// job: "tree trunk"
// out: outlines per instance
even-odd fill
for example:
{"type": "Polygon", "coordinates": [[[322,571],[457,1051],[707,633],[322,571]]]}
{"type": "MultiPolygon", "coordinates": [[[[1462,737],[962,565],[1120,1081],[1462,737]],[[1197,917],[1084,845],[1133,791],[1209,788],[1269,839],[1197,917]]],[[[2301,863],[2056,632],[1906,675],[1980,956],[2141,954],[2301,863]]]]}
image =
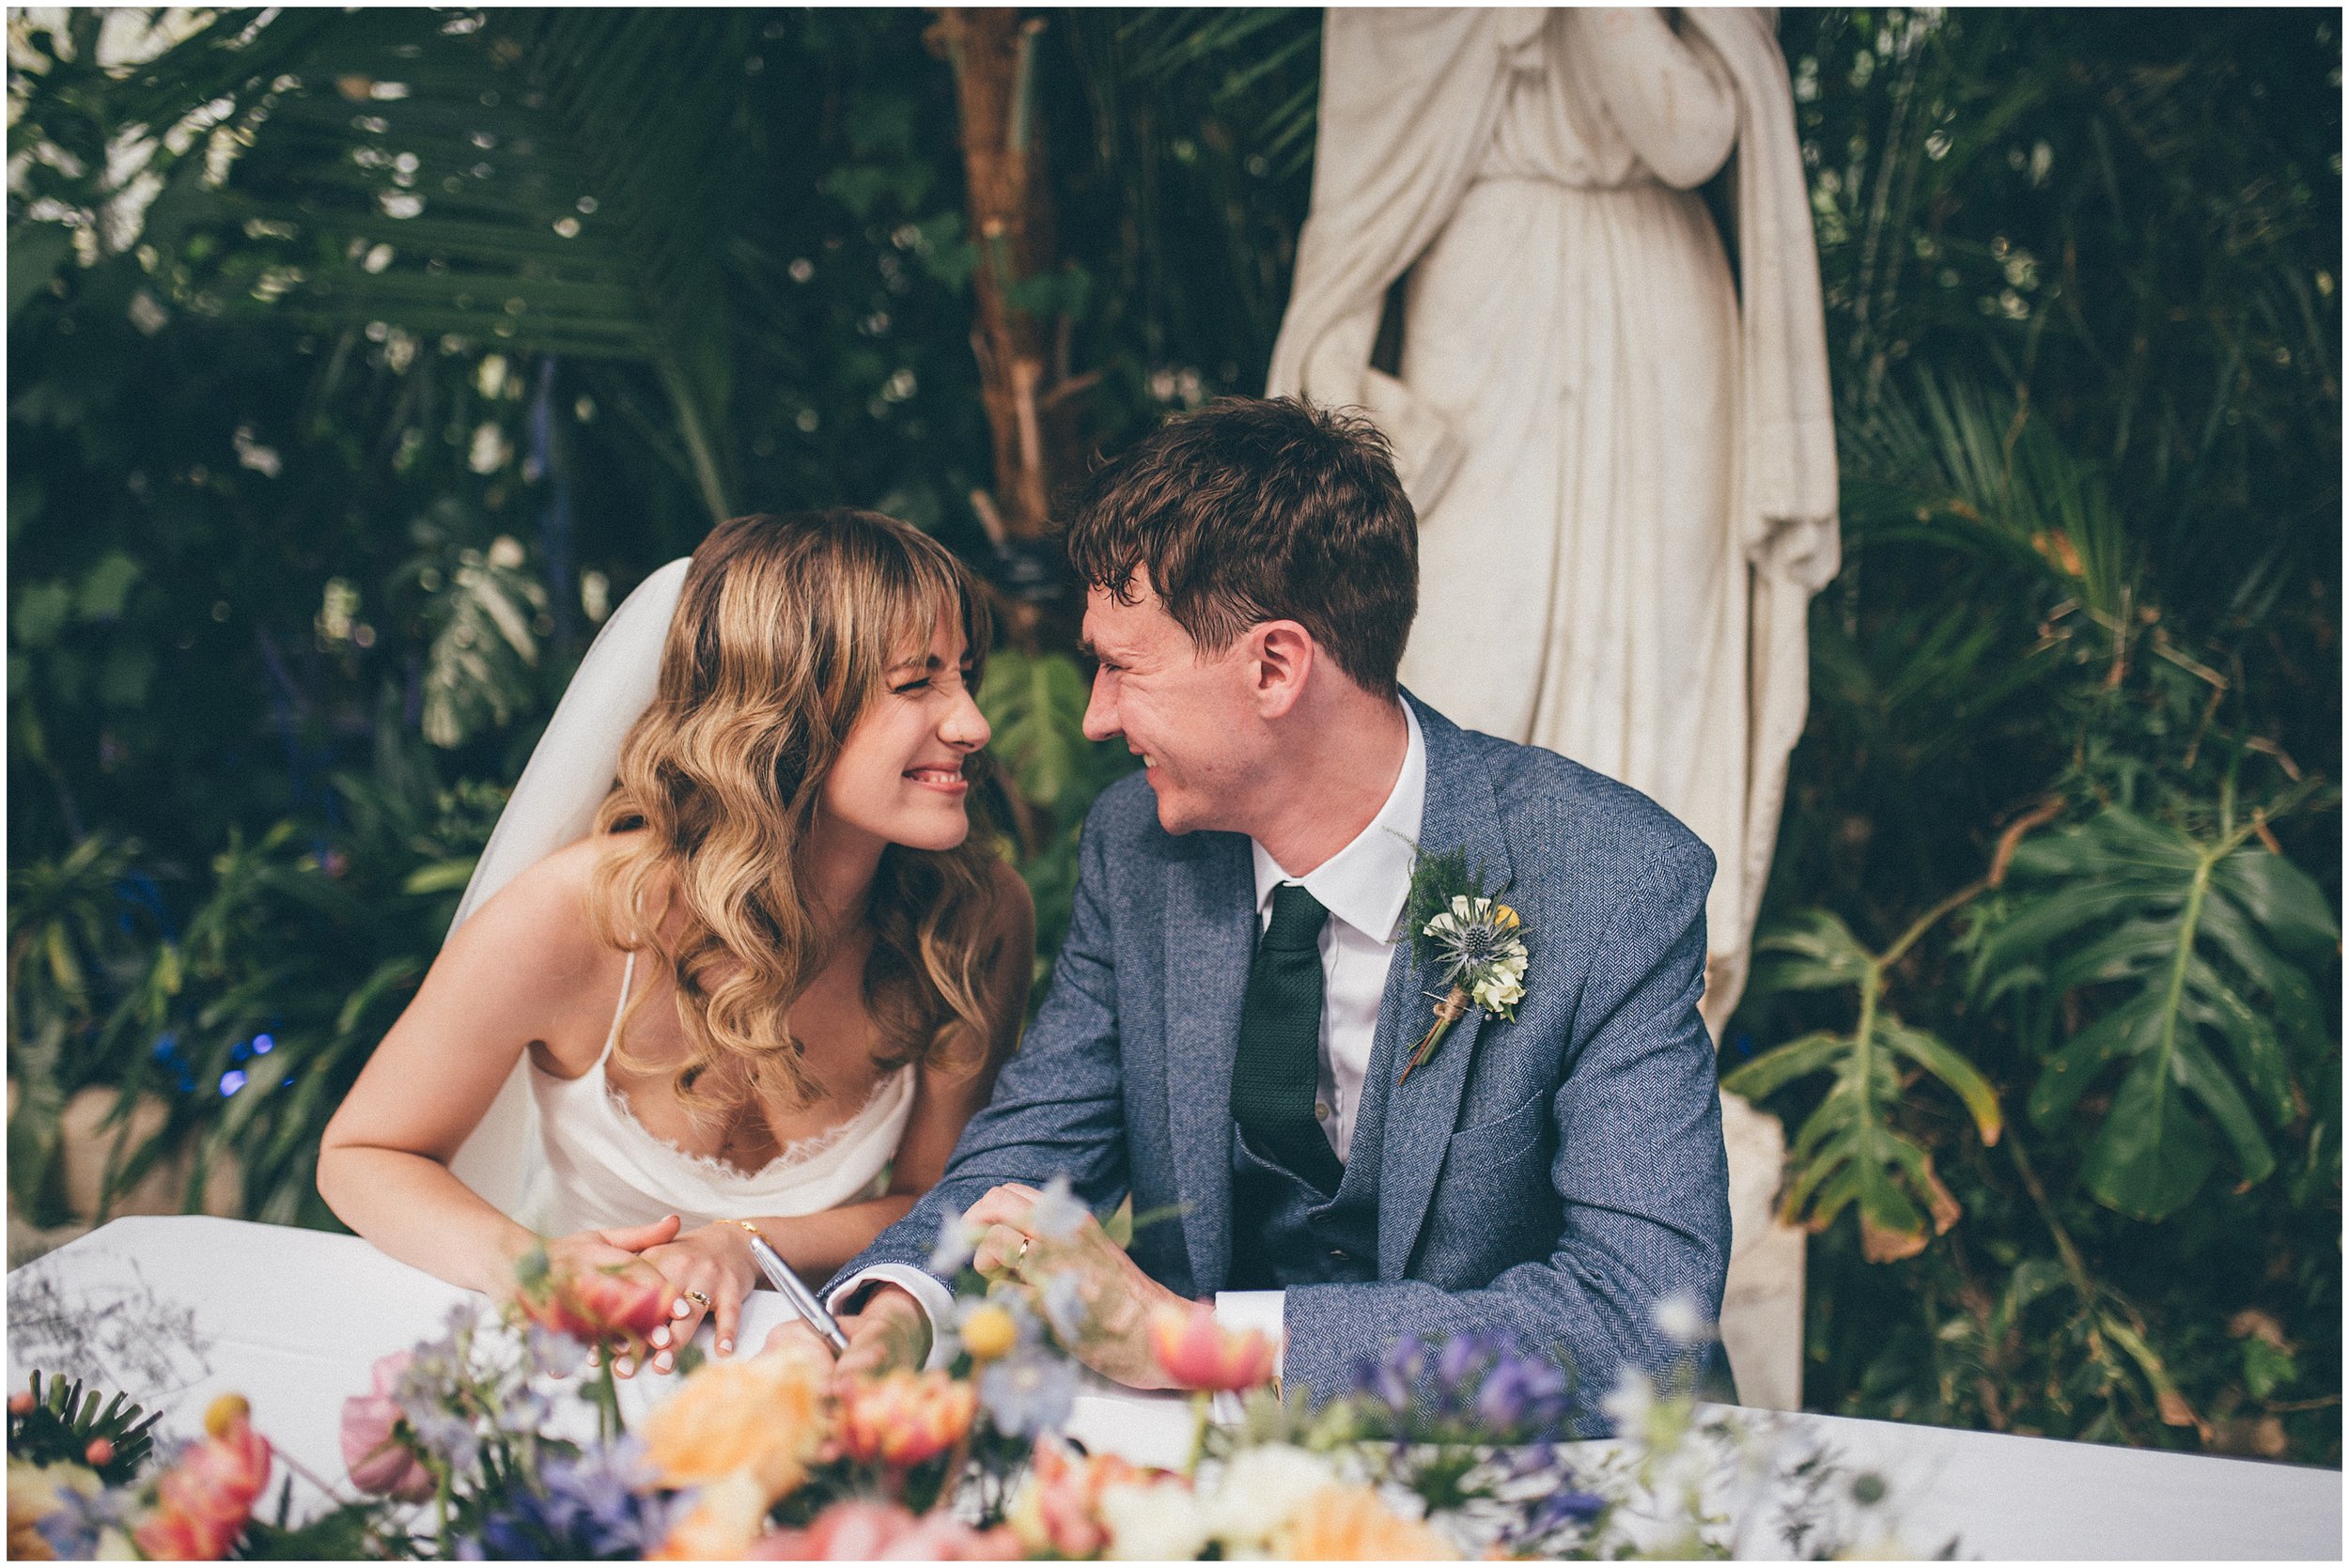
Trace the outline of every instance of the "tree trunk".
{"type": "Polygon", "coordinates": [[[1060,272],[1037,95],[1037,51],[1046,20],[1013,8],[941,8],[928,38],[950,63],[957,81],[971,234],[979,256],[972,276],[975,307],[973,339],[993,446],[995,489],[972,498],[982,523],[996,541],[1039,539],[1045,532],[1053,487],[1069,476],[1079,437],[1076,403],[1094,377],[1070,378],[1067,361],[1069,322],[1057,311],[1040,317],[1034,284],[1060,272]]]}

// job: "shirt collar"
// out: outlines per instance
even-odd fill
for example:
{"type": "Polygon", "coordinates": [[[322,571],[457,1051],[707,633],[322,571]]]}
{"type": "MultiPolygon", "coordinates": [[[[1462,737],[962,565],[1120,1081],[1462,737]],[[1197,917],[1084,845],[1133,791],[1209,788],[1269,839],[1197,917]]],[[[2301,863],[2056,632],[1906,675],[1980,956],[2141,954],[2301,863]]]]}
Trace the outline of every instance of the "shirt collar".
{"type": "Polygon", "coordinates": [[[1353,840],[1308,876],[1292,878],[1255,840],[1251,840],[1258,913],[1261,918],[1280,882],[1298,880],[1334,916],[1378,942],[1392,941],[1408,896],[1412,862],[1423,815],[1427,755],[1421,725],[1408,702],[1401,704],[1407,722],[1407,749],[1394,786],[1379,811],[1353,840]]]}

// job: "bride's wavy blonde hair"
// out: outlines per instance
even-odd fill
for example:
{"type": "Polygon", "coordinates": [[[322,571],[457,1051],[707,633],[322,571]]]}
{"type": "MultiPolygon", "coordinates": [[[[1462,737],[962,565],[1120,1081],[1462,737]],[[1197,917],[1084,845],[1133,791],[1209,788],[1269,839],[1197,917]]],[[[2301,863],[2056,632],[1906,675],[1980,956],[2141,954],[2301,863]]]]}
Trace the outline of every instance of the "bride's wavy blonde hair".
{"type": "MultiPolygon", "coordinates": [[[[926,656],[941,619],[959,621],[977,682],[991,631],[987,607],[964,567],[942,546],[908,525],[875,512],[840,508],[780,516],[758,514],[720,523],[695,551],[661,655],[656,698],[622,743],[615,786],[598,813],[598,832],[643,829],[603,855],[593,873],[588,912],[599,939],[625,951],[652,951],[673,974],[689,1053],[674,1074],[677,1097],[694,1113],[728,1112],[763,1092],[806,1106],[822,1095],[789,1021],[792,1005],[827,958],[827,939],[811,914],[803,855],[826,775],[895,661],[926,656]]],[[[884,849],[867,913],[877,938],[863,974],[864,997],[881,1033],[872,1054],[884,1069],[917,1061],[961,1069],[985,1060],[989,1033],[981,1002],[994,905],[993,858],[977,826],[954,850],[884,849]]],[[[630,1000],[621,1023],[620,1061],[639,1072],[657,1067],[630,1052],[626,1027],[648,986],[630,1000]]],[[[975,778],[984,753],[974,753],[965,770],[975,778]]]]}

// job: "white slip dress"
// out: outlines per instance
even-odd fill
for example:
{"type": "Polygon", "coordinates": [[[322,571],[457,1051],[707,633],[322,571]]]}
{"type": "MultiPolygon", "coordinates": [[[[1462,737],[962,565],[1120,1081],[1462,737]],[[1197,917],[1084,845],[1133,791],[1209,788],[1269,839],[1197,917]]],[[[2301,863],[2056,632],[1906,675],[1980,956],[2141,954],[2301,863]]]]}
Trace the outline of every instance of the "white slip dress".
{"type": "Polygon", "coordinates": [[[801,1216],[879,1195],[913,1109],[915,1074],[908,1065],[882,1078],[861,1109],[847,1120],[820,1133],[788,1144],[757,1172],[743,1172],[723,1161],[692,1154],[646,1127],[607,1077],[632,982],[635,954],[627,958],[618,1005],[601,1052],[591,1069],[575,1079],[564,1079],[529,1062],[526,1075],[544,1143],[517,1218],[542,1235],[647,1223],[674,1211],[689,1228],[726,1219],[801,1216]]]}

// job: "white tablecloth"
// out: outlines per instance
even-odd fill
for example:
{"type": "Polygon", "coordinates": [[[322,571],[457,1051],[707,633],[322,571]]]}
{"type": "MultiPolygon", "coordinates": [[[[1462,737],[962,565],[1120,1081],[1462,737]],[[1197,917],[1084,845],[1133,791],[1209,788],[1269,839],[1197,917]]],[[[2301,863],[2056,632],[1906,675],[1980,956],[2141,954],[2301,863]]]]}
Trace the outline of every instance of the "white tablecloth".
{"type": "MultiPolygon", "coordinates": [[[[211,1396],[233,1389],[252,1401],[257,1424],[290,1460],[332,1484],[343,1479],[337,1435],[342,1400],[364,1389],[373,1358],[440,1332],[450,1307],[474,1297],[386,1257],[357,1238],[198,1217],[123,1219],[9,1274],[9,1387],[34,1370],[69,1372],[167,1410],[164,1431],[192,1434],[211,1396]]],[[[1875,1469],[1887,1479],[1901,1542],[1929,1553],[1954,1538],[1961,1557],[1990,1559],[2341,1559],[2342,1476],[2337,1471],[1820,1416],[1756,1413],[1792,1439],[1830,1447],[1847,1470],[1875,1469]]],[[[1189,1416],[1180,1401],[1098,1391],[1081,1397],[1073,1431],[1096,1449],[1116,1449],[1144,1462],[1176,1464],[1188,1448],[1189,1416]]],[[[745,1312],[742,1341],[754,1346],[788,1311],[771,1293],[758,1292],[745,1312]]],[[[673,1381],[640,1375],[623,1397],[640,1408],[673,1381]]]]}

